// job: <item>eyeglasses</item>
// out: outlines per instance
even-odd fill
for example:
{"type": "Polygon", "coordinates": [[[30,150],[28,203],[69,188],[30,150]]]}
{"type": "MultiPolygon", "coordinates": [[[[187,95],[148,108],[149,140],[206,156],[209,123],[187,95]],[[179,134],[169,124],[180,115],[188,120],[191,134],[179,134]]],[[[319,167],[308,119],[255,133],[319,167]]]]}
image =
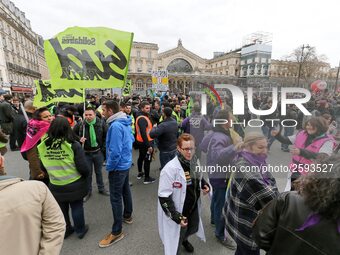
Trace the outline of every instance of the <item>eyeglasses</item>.
{"type": "Polygon", "coordinates": [[[192,152],[196,149],[194,147],[192,148],[180,148],[186,152],[192,152]]]}

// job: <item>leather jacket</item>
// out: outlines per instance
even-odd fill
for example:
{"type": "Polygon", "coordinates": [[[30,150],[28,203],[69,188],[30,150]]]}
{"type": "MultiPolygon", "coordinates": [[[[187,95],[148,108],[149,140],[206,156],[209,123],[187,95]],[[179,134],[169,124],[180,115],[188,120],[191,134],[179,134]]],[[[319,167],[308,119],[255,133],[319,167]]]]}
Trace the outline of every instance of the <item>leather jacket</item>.
{"type": "Polygon", "coordinates": [[[329,255],[340,255],[340,234],[337,230],[337,223],[334,221],[323,219],[317,224],[309,227],[302,231],[296,230],[302,227],[309,215],[313,213],[310,208],[308,208],[304,202],[304,198],[296,192],[282,193],[280,196],[273,200],[264,208],[255,221],[253,229],[253,238],[260,248],[267,251],[267,254],[282,255],[294,254],[307,255],[314,255],[318,254],[329,255]]]}

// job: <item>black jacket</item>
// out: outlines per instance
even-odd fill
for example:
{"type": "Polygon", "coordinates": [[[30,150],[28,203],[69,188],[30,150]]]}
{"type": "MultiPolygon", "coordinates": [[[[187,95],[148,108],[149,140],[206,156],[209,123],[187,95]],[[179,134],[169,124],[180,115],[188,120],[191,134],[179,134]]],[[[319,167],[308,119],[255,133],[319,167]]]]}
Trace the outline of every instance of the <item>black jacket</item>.
{"type": "Polygon", "coordinates": [[[99,149],[103,152],[105,152],[107,127],[105,121],[97,117],[96,118],[96,122],[94,126],[95,131],[96,135],[96,138],[98,146],[96,147],[91,147],[91,144],[89,130],[89,126],[87,122],[85,121],[76,124],[76,125],[73,130],[77,136],[82,137],[83,135],[83,127],[85,123],[85,134],[84,136],[86,139],[84,146],[84,150],[87,151],[95,151],[99,149]]]}
{"type": "MultiPolygon", "coordinates": [[[[26,137],[27,122],[24,115],[21,110],[20,110],[18,114],[15,118],[13,123],[13,127],[14,131],[16,134],[18,145],[19,149],[21,147],[26,137]]],[[[32,113],[26,112],[27,116],[29,119],[29,121],[32,117],[32,113]]]]}
{"type": "Polygon", "coordinates": [[[253,229],[253,238],[260,248],[266,250],[267,254],[280,255],[294,254],[307,255],[315,255],[319,254],[328,255],[340,255],[340,235],[337,231],[337,226],[336,222],[323,219],[317,224],[302,231],[296,231],[301,227],[312,212],[305,204],[303,198],[296,192],[282,193],[278,198],[271,201],[262,211],[255,222],[253,229]]]}
{"type": "MultiPolygon", "coordinates": [[[[143,142],[140,142],[136,141],[136,143],[140,146],[146,147],[148,148],[153,146],[153,142],[152,141],[148,141],[146,130],[147,126],[148,128],[148,123],[146,119],[145,118],[141,118],[137,120],[138,117],[136,119],[136,128],[138,124],[140,130],[141,136],[143,140],[143,142]]],[[[141,112],[138,116],[144,115],[145,116],[150,119],[149,115],[145,113],[141,112]]]]}
{"type": "Polygon", "coordinates": [[[12,106],[8,101],[4,100],[4,101],[0,103],[0,123],[8,123],[13,122],[15,115],[15,111],[12,107],[12,106]]]}
{"type": "Polygon", "coordinates": [[[160,151],[167,152],[172,151],[176,149],[177,140],[178,132],[178,128],[177,121],[170,117],[166,119],[162,122],[156,127],[153,128],[150,133],[150,137],[153,138],[158,138],[158,147],[160,151]]]}
{"type": "Polygon", "coordinates": [[[11,104],[7,101],[6,100],[0,103],[0,124],[2,129],[5,134],[11,134],[13,131],[13,124],[14,118],[16,114],[15,110],[13,109],[11,104]]]}

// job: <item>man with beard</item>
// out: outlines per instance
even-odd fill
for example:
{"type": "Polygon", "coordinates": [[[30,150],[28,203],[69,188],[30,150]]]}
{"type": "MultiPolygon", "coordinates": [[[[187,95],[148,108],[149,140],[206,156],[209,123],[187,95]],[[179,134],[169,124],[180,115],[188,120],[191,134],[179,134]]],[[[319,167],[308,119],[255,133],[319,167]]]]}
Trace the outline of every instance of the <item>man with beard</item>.
{"type": "Polygon", "coordinates": [[[153,139],[149,136],[152,129],[152,123],[149,116],[151,106],[148,101],[143,101],[140,106],[141,110],[141,115],[137,117],[136,122],[136,139],[139,150],[139,157],[137,162],[138,166],[138,172],[137,179],[141,179],[144,175],[144,184],[150,184],[155,182],[154,178],[150,177],[150,166],[152,158],[153,150],[153,139]],[[143,162],[144,164],[144,173],[142,172],[143,162]]]}

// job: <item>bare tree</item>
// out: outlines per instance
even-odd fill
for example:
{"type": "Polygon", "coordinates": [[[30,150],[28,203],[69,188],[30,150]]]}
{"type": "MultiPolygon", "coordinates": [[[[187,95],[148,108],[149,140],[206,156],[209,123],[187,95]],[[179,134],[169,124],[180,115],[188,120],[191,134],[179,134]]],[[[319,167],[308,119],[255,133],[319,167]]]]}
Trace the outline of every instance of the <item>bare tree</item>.
{"type": "Polygon", "coordinates": [[[327,73],[326,69],[330,67],[328,63],[326,63],[327,59],[326,55],[318,55],[315,47],[307,46],[303,45],[295,49],[292,54],[288,55],[288,59],[298,64],[291,67],[297,70],[291,70],[293,73],[298,74],[298,70],[300,67],[300,78],[304,80],[308,83],[318,78],[324,78],[327,73]]]}

